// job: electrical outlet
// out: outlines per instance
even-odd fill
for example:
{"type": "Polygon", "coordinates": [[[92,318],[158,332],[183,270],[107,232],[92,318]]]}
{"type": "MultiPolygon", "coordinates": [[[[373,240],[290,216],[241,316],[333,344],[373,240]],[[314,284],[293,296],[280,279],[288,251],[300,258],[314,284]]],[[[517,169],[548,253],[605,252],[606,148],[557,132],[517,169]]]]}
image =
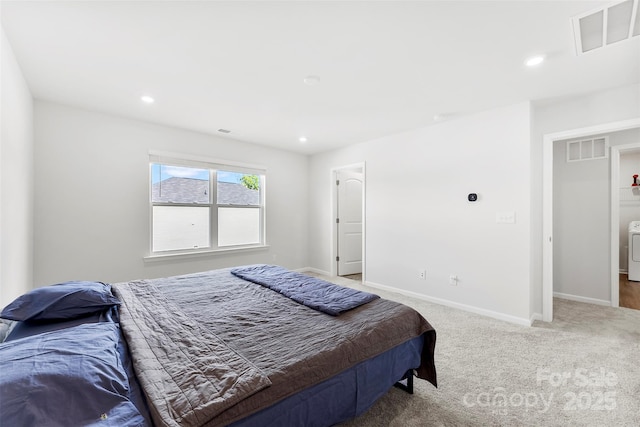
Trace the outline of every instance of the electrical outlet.
{"type": "Polygon", "coordinates": [[[449,284],[452,286],[457,286],[459,278],[455,275],[450,275],[449,278],[449,284]]]}
{"type": "Polygon", "coordinates": [[[424,269],[420,269],[418,272],[418,278],[422,280],[426,280],[426,270],[424,269]]]}

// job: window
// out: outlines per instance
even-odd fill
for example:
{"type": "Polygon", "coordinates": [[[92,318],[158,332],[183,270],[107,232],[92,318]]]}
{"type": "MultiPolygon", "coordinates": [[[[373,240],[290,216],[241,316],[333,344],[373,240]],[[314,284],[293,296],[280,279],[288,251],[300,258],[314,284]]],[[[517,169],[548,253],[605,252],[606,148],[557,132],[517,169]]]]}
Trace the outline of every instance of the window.
{"type": "Polygon", "coordinates": [[[151,215],[151,254],[187,253],[260,246],[264,245],[264,187],[265,175],[264,170],[260,169],[152,155],[150,159],[151,215]]]}

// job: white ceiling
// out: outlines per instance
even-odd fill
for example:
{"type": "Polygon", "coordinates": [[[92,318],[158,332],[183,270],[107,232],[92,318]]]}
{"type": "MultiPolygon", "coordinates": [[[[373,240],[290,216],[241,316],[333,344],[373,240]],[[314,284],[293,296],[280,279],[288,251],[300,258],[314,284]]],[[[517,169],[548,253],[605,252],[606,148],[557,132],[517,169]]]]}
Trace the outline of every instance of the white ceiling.
{"type": "Polygon", "coordinates": [[[260,1],[1,1],[2,24],[34,97],[80,107],[310,154],[434,124],[434,114],[456,116],[525,101],[571,96],[640,82],[640,36],[579,56],[575,54],[571,17],[609,3],[601,1],[509,1],[260,1]],[[540,67],[528,68],[522,64],[532,54],[544,54],[548,58],[540,67]],[[314,86],[305,85],[302,80],[310,75],[318,76],[321,82],[314,86]],[[157,102],[149,106],[139,101],[142,94],[151,94],[157,102]],[[227,136],[217,131],[221,128],[233,131],[227,136]],[[297,140],[302,135],[309,139],[304,145],[297,140]]]}

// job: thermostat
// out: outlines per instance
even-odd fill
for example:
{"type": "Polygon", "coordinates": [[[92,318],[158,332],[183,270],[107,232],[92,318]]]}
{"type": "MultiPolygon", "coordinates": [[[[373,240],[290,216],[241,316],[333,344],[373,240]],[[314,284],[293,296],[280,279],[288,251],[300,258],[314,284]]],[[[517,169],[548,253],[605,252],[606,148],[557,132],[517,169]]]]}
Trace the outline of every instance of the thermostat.
{"type": "Polygon", "coordinates": [[[477,201],[478,197],[479,196],[475,193],[471,193],[469,194],[468,195],[468,200],[469,202],[473,202],[477,201]]]}

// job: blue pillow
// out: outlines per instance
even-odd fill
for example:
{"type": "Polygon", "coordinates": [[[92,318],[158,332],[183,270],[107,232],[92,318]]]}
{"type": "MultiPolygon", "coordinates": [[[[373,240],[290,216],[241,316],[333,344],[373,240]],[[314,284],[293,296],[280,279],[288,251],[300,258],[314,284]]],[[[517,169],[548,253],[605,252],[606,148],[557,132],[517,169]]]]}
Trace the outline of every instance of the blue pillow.
{"type": "Polygon", "coordinates": [[[1,311],[0,318],[20,321],[35,320],[59,320],[72,319],[96,312],[115,305],[119,305],[120,301],[112,294],[110,285],[99,282],[75,281],[38,288],[19,297],[1,311]]]}
{"type": "Polygon", "coordinates": [[[144,418],[130,399],[129,379],[119,357],[118,348],[119,329],[116,323],[92,323],[59,330],[0,344],[0,358],[2,365],[0,372],[0,417],[3,426],[100,426],[137,427],[146,425],[144,418]]]}

